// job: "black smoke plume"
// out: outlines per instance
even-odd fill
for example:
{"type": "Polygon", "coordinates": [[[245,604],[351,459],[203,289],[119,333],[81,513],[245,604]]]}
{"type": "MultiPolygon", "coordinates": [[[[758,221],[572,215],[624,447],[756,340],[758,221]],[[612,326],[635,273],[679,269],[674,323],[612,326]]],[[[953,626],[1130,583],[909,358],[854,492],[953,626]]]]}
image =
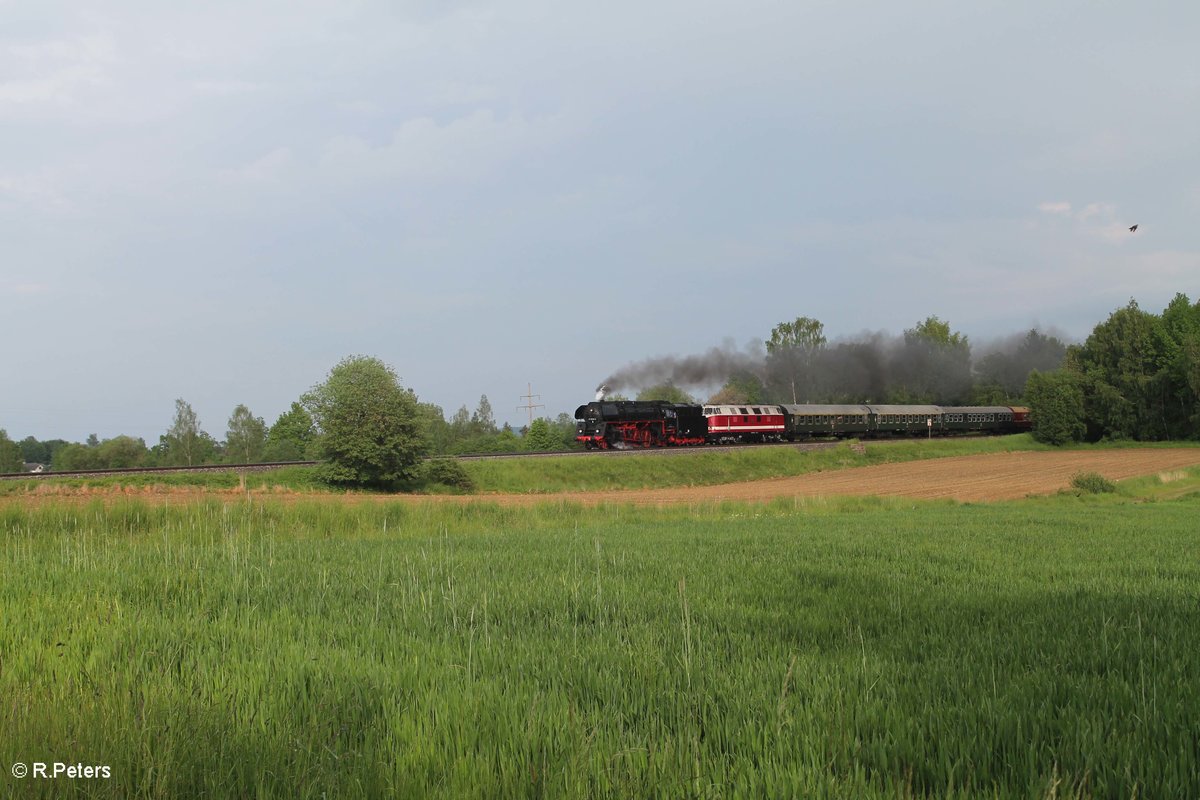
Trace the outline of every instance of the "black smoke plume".
{"type": "Polygon", "coordinates": [[[684,356],[668,356],[651,358],[622,367],[603,380],[597,390],[615,393],[623,393],[661,384],[669,384],[684,388],[718,386],[726,382],[731,375],[746,372],[762,377],[764,365],[764,351],[751,345],[741,351],[728,341],[701,354],[684,356]]]}
{"type": "Polygon", "coordinates": [[[614,371],[598,388],[605,392],[635,395],[640,389],[667,384],[687,389],[716,389],[736,378],[739,385],[757,384],[756,396],[744,398],[748,402],[795,403],[878,403],[1001,404],[1019,398],[1031,369],[1051,370],[1061,366],[1067,348],[1061,338],[1032,330],[988,341],[974,352],[966,339],[954,344],[932,341],[907,330],[902,336],[872,331],[837,340],[815,350],[785,349],[769,354],[754,344],[738,350],[731,342],[696,355],[649,358],[614,371]]]}

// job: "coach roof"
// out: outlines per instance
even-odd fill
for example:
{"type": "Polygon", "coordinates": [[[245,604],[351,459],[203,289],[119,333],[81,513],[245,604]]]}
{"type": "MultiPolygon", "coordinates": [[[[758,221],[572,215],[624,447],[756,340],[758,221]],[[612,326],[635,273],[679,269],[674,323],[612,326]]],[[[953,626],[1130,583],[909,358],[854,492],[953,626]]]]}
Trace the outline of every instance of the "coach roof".
{"type": "Polygon", "coordinates": [[[864,415],[868,413],[867,407],[863,405],[821,405],[786,405],[782,407],[792,416],[808,415],[864,415]]]}

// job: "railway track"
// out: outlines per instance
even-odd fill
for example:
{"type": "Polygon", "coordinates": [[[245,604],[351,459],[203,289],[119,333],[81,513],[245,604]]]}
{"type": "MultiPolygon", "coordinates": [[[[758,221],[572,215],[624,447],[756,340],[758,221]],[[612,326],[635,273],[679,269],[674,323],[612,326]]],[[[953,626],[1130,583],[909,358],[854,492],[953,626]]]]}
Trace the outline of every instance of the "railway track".
{"type": "MultiPolygon", "coordinates": [[[[676,456],[749,447],[788,447],[801,451],[821,450],[836,447],[838,442],[728,444],[703,447],[641,448],[603,450],[554,451],[495,453],[474,453],[451,456],[438,456],[433,458],[466,461],[493,460],[517,458],[654,456],[676,456]]],[[[0,473],[0,480],[36,480],[52,478],[90,478],[159,474],[238,472],[243,473],[267,471],[284,467],[315,466],[320,461],[291,461],[283,462],[130,468],[87,470],[54,471],[35,473],[0,473]]]]}
{"type": "Polygon", "coordinates": [[[315,461],[291,461],[287,462],[270,462],[247,464],[225,464],[211,465],[121,468],[90,470],[70,470],[33,473],[0,473],[0,480],[35,480],[47,478],[82,477],[99,477],[153,474],[237,472],[258,472],[293,466],[312,466],[321,462],[315,461]]]}

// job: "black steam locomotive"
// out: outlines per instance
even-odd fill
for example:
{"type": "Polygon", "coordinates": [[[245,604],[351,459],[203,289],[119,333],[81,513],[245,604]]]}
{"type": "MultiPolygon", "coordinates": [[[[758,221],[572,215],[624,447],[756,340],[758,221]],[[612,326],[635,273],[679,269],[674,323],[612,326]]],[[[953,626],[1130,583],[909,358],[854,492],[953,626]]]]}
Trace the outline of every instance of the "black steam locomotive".
{"type": "Polygon", "coordinates": [[[813,438],[944,435],[971,432],[994,433],[1017,433],[1031,428],[1028,408],[999,406],[868,405],[700,405],[650,401],[610,401],[601,399],[579,407],[576,411],[576,439],[590,449],[703,445],[709,443],[796,441],[813,438]]]}

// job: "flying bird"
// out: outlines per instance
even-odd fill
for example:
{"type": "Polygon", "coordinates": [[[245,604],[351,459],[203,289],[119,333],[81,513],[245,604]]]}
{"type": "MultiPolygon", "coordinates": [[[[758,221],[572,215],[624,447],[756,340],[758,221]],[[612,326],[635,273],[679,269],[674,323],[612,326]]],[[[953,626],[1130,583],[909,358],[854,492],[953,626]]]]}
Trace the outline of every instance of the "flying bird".
{"type": "Polygon", "coordinates": [[[1136,232],[1139,226],[1138,224],[1133,224],[1129,229],[1130,232],[1136,232]]]}

